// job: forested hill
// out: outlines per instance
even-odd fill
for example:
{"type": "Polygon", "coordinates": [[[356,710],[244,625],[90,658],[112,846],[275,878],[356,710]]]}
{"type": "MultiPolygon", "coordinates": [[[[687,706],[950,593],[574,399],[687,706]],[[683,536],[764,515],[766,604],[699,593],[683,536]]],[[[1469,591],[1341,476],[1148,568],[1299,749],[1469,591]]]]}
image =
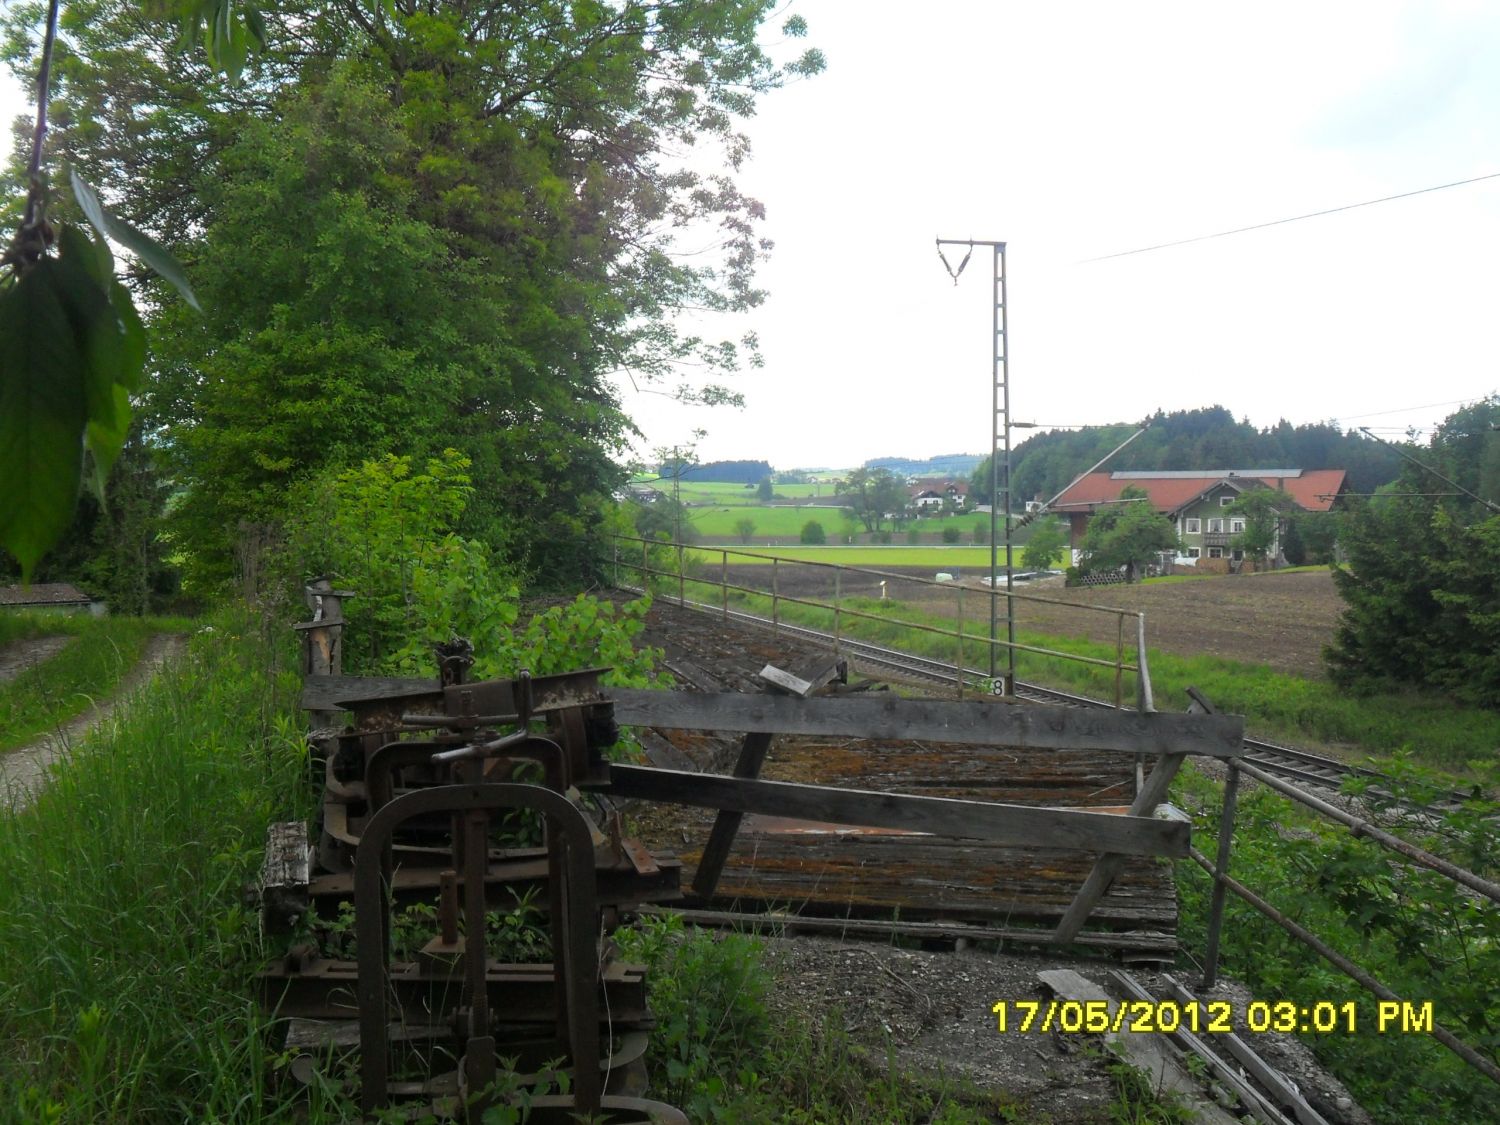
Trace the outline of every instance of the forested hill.
{"type": "MultiPolygon", "coordinates": [[[[1104,466],[1110,470],[1200,470],[1273,468],[1345,468],[1351,492],[1367,493],[1397,477],[1401,459],[1391,448],[1355,432],[1346,433],[1330,422],[1295,426],[1284,420],[1269,428],[1257,429],[1247,421],[1236,421],[1229,410],[1217,406],[1153,415],[1149,430],[1104,466]]],[[[1012,450],[1014,500],[1049,499],[1138,429],[1136,422],[1068,431],[1049,431],[1032,436],[1012,450]]],[[[987,458],[974,472],[974,489],[981,498],[988,499],[989,465],[987,458]]]]}

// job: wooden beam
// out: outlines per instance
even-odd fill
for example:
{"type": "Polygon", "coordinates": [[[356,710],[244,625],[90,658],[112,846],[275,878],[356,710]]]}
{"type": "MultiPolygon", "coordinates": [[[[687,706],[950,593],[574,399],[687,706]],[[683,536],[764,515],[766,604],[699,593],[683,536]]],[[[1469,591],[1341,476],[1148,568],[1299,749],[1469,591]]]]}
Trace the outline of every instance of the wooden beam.
{"type": "Polygon", "coordinates": [[[442,688],[436,679],[318,675],[304,677],[301,707],[305,710],[338,710],[340,702],[355,699],[394,698],[420,693],[432,693],[440,697],[442,688]]]}
{"type": "Polygon", "coordinates": [[[1189,825],[1144,817],[934,798],[731,777],[613,764],[610,768],[610,791],[613,795],[829,823],[887,828],[1034,847],[1104,851],[1123,854],[1178,857],[1188,854],[1189,825]]]}
{"type": "Polygon", "coordinates": [[[616,719],[623,724],[675,729],[734,731],[925,741],[1044,750],[1099,750],[1133,754],[1196,754],[1232,759],[1243,754],[1243,720],[1237,716],[1148,713],[981,700],[956,702],[864,697],[797,698],[743,693],[685,693],[611,687],[606,693],[615,701],[616,719]]]}
{"type": "MultiPolygon", "coordinates": [[[[744,813],[720,808],[702,853],[692,884],[693,891],[705,900],[712,897],[730,852],[744,813]]],[[[756,779],[775,736],[761,732],[746,733],[733,773],[734,778],[756,779]]]]}
{"type": "MultiPolygon", "coordinates": [[[[1055,937],[1059,943],[1071,942],[1078,934],[1089,915],[1108,890],[1124,863],[1126,855],[1112,849],[1099,859],[1058,926],[1055,937]]],[[[1183,754],[1163,754],[1129,809],[1129,816],[1150,818],[1157,806],[1165,800],[1170,785],[1184,758],[1183,754]]],[[[1178,823],[1186,830],[1188,825],[1173,821],[1160,823],[1178,823]]]]}

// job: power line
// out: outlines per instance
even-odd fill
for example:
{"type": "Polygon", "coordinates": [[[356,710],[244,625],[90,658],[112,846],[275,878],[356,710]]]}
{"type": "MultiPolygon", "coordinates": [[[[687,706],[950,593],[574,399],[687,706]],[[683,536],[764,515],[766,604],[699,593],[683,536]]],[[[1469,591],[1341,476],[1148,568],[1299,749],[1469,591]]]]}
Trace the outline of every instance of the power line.
{"type": "Polygon", "coordinates": [[[1468,179],[1441,184],[1379,198],[1213,233],[1085,259],[1076,264],[1086,264],[1209,240],[1342,212],[1359,208],[1494,179],[1500,178],[1500,171],[1468,179]]]}

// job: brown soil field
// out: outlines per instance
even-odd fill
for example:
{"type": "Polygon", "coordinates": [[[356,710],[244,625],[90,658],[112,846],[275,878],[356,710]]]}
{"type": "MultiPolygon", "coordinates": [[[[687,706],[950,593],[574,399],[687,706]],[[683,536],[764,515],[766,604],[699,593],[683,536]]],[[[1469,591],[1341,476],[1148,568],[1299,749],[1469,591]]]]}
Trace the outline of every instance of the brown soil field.
{"type": "MultiPolygon", "coordinates": [[[[1198,578],[1173,582],[1081,588],[1063,588],[1060,579],[1017,587],[1016,620],[1021,629],[1115,643],[1118,632],[1117,616],[1079,607],[1105,607],[1145,614],[1148,648],[1182,656],[1208,655],[1267,666],[1288,674],[1311,678],[1323,678],[1322,649],[1332,640],[1342,606],[1329,571],[1321,570],[1198,578]]],[[[988,588],[966,577],[951,585],[936,586],[887,579],[887,596],[930,612],[957,616],[960,597],[966,619],[985,619],[988,588]]],[[[782,567],[777,582],[780,594],[827,601],[832,599],[832,574],[828,568],[782,567]]],[[[879,596],[879,579],[861,574],[844,575],[840,592],[846,596],[879,596]]],[[[766,567],[730,567],[728,581],[765,590],[770,586],[766,567]]],[[[931,580],[932,570],[903,568],[898,573],[931,580]]],[[[1125,642],[1133,646],[1134,621],[1129,620],[1125,642]]],[[[703,577],[717,580],[716,569],[703,577]]]]}

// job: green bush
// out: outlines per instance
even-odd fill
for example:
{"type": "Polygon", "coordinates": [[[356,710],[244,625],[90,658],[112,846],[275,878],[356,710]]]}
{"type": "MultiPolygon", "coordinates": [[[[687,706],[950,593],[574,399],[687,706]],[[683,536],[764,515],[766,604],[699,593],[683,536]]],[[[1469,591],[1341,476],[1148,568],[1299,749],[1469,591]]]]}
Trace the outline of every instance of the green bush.
{"type": "Polygon", "coordinates": [[[946,544],[956,544],[960,542],[961,538],[961,531],[958,527],[949,525],[943,528],[941,535],[942,541],[946,544]]]}
{"type": "Polygon", "coordinates": [[[800,542],[809,545],[826,545],[826,534],[822,524],[815,520],[809,520],[803,526],[800,532],[800,542]]]}

